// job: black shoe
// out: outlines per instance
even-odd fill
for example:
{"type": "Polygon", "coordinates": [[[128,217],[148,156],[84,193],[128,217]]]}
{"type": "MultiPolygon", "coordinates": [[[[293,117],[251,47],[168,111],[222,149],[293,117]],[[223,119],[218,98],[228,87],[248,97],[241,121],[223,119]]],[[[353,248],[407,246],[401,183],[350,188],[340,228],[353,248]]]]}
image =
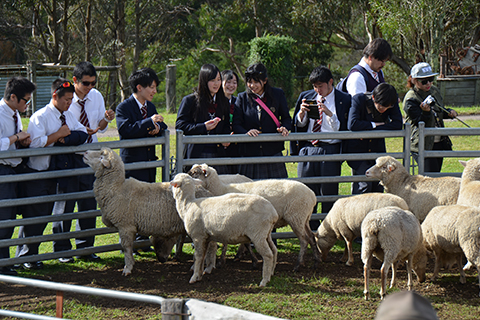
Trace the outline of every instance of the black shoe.
{"type": "Polygon", "coordinates": [[[6,267],[1,267],[0,270],[0,274],[7,275],[15,276],[17,275],[17,271],[13,270],[12,268],[8,267],[4,266],[6,267]]]}
{"type": "Polygon", "coordinates": [[[87,255],[77,256],[77,259],[92,261],[100,261],[101,259],[100,257],[95,254],[89,254],[91,255],[87,255]]]}
{"type": "Polygon", "coordinates": [[[63,258],[59,258],[58,261],[62,263],[73,263],[74,261],[75,260],[71,257],[61,257],[63,258]]]}
{"type": "Polygon", "coordinates": [[[25,269],[32,270],[32,269],[37,270],[43,269],[43,263],[40,261],[36,261],[38,262],[27,262],[23,264],[23,268],[25,269]]]}

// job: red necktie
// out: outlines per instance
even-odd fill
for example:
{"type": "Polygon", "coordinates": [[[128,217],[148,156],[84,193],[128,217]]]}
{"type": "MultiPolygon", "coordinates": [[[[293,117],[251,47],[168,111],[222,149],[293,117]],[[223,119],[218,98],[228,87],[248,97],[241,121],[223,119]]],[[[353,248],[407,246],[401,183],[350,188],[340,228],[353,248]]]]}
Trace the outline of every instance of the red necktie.
{"type": "Polygon", "coordinates": [[[62,113],[60,117],[58,118],[61,120],[62,126],[65,125],[66,125],[66,119],[63,113],[62,113]]]}
{"type": "Polygon", "coordinates": [[[379,82],[379,77],[377,72],[372,72],[373,74],[374,79],[378,82],[379,82]]]}
{"type": "MultiPolygon", "coordinates": [[[[86,127],[90,128],[89,121],[87,115],[85,111],[85,100],[78,100],[78,104],[80,105],[81,109],[80,119],[80,123],[86,127]]],[[[93,141],[91,134],[90,136],[89,134],[86,142],[88,143],[92,143],[93,141]]]]}
{"type": "Polygon", "coordinates": [[[143,119],[146,119],[147,117],[147,109],[146,105],[143,105],[141,108],[141,112],[143,119]]]}
{"type": "MultiPolygon", "coordinates": [[[[314,119],[314,124],[312,130],[312,132],[321,132],[321,127],[323,120],[323,112],[319,112],[319,119],[315,120],[314,119]]],[[[318,139],[316,140],[311,141],[312,145],[314,145],[318,143],[319,141],[318,139]]],[[[323,97],[321,97],[321,103],[324,103],[326,99],[323,97]]]]}
{"type": "Polygon", "coordinates": [[[18,119],[16,111],[15,111],[13,116],[14,124],[14,130],[15,130],[14,134],[17,134],[18,132],[18,119]]]}

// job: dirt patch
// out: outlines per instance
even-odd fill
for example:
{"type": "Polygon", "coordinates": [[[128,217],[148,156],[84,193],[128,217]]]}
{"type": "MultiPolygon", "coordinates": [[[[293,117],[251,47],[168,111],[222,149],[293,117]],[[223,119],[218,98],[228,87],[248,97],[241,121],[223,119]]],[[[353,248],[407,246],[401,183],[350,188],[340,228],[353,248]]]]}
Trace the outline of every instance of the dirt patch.
{"type": "MultiPolygon", "coordinates": [[[[257,286],[261,279],[261,270],[252,270],[250,261],[234,261],[230,258],[223,268],[214,270],[213,274],[204,276],[201,282],[193,284],[187,283],[192,274],[190,267],[192,263],[191,256],[185,254],[182,262],[169,261],[163,264],[156,262],[152,254],[151,259],[144,259],[136,262],[132,275],[128,277],[121,276],[123,261],[118,259],[113,263],[107,263],[103,269],[87,270],[71,265],[72,271],[33,276],[28,271],[22,271],[21,276],[62,283],[156,295],[168,298],[194,298],[222,304],[231,296],[247,295],[261,293],[263,289],[257,286]]],[[[305,283],[315,281],[316,290],[346,297],[342,299],[328,299],[328,308],[334,309],[345,307],[351,303],[358,303],[363,289],[363,266],[358,252],[355,252],[355,265],[349,268],[339,261],[341,257],[340,253],[330,254],[328,262],[323,263],[316,271],[307,266],[294,274],[293,269],[297,255],[293,253],[289,254],[280,254],[274,278],[285,279],[292,285],[290,296],[300,296],[306,289],[305,283]],[[316,280],[324,277],[330,279],[323,284],[316,280]]],[[[414,289],[421,294],[458,303],[465,303],[478,308],[478,282],[472,279],[474,271],[468,273],[468,282],[464,285],[460,284],[456,273],[450,277],[444,275],[441,280],[434,283],[428,282],[420,284],[415,280],[414,289]]],[[[38,306],[43,304],[47,310],[55,310],[55,291],[0,283],[0,306],[6,309],[27,312],[38,311],[38,306]]],[[[125,311],[126,316],[116,316],[115,319],[145,319],[160,314],[160,308],[155,305],[69,293],[65,293],[65,300],[74,299],[83,304],[95,306],[105,312],[117,309],[125,311]]],[[[372,275],[372,284],[378,286],[380,262],[374,261],[372,275]]],[[[399,288],[406,289],[406,272],[402,267],[399,272],[399,288]]],[[[376,287],[372,291],[372,296],[378,304],[378,293],[376,287]]],[[[433,261],[429,262],[428,271],[430,276],[433,269],[433,261]]],[[[280,317],[288,317],[280,310],[274,315],[280,317]]],[[[267,287],[268,292],[275,292],[277,289],[267,287]]],[[[373,306],[371,312],[372,318],[375,310],[373,306]]],[[[312,257],[310,253],[307,257],[311,261],[312,257]]],[[[47,262],[46,269],[52,267],[47,262]]]]}

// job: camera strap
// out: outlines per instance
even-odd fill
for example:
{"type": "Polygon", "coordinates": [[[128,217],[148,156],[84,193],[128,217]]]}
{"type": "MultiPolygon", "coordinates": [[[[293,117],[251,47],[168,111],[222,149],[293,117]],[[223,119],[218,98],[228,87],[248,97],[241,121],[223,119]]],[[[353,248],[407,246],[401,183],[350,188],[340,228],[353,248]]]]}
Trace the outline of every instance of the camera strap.
{"type": "Polygon", "coordinates": [[[275,115],[273,113],[265,104],[260,98],[256,98],[255,100],[267,113],[273,120],[278,128],[282,127],[279,121],[275,115]]]}

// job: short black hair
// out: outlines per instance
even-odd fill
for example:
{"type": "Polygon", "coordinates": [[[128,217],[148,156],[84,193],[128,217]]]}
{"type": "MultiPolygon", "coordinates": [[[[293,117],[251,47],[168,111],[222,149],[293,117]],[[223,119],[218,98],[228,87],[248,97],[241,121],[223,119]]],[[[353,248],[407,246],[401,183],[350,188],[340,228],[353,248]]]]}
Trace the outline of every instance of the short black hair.
{"type": "Polygon", "coordinates": [[[158,87],[159,83],[159,79],[157,75],[153,69],[147,67],[133,72],[130,76],[128,80],[131,88],[134,93],[138,92],[137,91],[137,85],[140,85],[145,88],[150,86],[154,81],[158,87]]]}
{"type": "Polygon", "coordinates": [[[8,102],[14,93],[18,100],[24,98],[28,93],[32,93],[36,89],[36,85],[27,79],[18,75],[17,77],[13,77],[9,79],[6,85],[4,95],[4,99],[8,102]]]}
{"type": "Polygon", "coordinates": [[[256,63],[251,65],[246,69],[245,74],[245,78],[246,82],[247,82],[252,79],[258,82],[262,81],[266,81],[268,77],[267,70],[267,68],[261,63],[256,63]]]}
{"type": "Polygon", "coordinates": [[[391,47],[387,41],[385,39],[381,38],[377,38],[373,40],[364,48],[363,53],[364,57],[369,58],[367,57],[372,56],[376,59],[382,61],[389,60],[392,58],[393,54],[391,47]]]}
{"type": "Polygon", "coordinates": [[[387,107],[394,106],[398,101],[398,95],[396,89],[391,85],[386,83],[382,83],[378,85],[377,85],[373,91],[372,94],[376,103],[381,105],[382,106],[387,107]]]}
{"type": "Polygon", "coordinates": [[[62,97],[68,92],[74,93],[74,87],[72,83],[68,80],[64,78],[57,78],[52,84],[51,88],[51,92],[52,96],[55,92],[60,99],[62,97]]]}
{"type": "Polygon", "coordinates": [[[73,75],[79,82],[83,77],[84,76],[97,76],[95,67],[94,67],[92,63],[88,61],[84,61],[79,63],[74,67],[73,74],[73,75]]]}
{"type": "Polygon", "coordinates": [[[310,75],[309,80],[310,83],[313,84],[318,83],[316,82],[326,83],[330,81],[330,79],[333,79],[333,76],[331,72],[327,67],[323,66],[319,66],[319,67],[314,68],[310,75]]]}
{"type": "Polygon", "coordinates": [[[227,81],[232,79],[235,78],[237,82],[239,82],[239,78],[237,74],[232,70],[223,70],[221,73],[222,81],[227,81]]]}

